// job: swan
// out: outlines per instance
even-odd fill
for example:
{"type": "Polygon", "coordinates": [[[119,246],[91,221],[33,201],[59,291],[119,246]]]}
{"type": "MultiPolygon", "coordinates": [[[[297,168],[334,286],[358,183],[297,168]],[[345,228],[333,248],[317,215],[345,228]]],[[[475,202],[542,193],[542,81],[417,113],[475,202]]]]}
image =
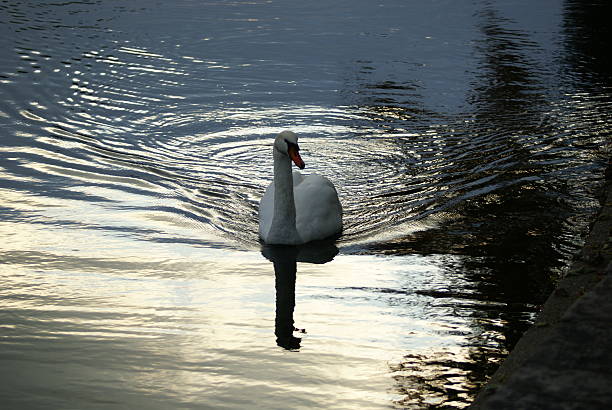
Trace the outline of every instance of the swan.
{"type": "Polygon", "coordinates": [[[298,245],[317,240],[325,239],[338,234],[342,232],[342,207],[335,188],[331,181],[325,177],[315,174],[304,176],[296,171],[292,173],[291,160],[298,168],[302,169],[306,166],[299,153],[298,138],[296,134],[290,131],[283,131],[275,138],[273,151],[274,167],[274,179],[267,188],[259,203],[259,234],[264,243],[274,245],[298,245]]]}

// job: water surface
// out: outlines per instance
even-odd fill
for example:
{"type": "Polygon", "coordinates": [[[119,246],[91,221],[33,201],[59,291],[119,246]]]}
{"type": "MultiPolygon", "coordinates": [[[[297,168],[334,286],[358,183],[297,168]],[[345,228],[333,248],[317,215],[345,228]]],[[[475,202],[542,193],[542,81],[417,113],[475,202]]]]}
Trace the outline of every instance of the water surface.
{"type": "Polygon", "coordinates": [[[2,263],[0,322],[1,400],[12,408],[390,408],[464,408],[522,333],[577,249],[599,204],[597,196],[609,154],[610,70],[599,34],[606,30],[599,7],[572,1],[550,1],[535,9],[529,1],[456,2],[450,1],[382,1],[285,3],[272,1],[150,2],[142,1],[0,2],[0,128],[0,259],[2,263]],[[320,173],[334,181],[345,210],[345,230],[338,242],[307,248],[262,248],[257,237],[257,204],[272,176],[271,142],[283,128],[298,133],[307,172],[320,173]]]}

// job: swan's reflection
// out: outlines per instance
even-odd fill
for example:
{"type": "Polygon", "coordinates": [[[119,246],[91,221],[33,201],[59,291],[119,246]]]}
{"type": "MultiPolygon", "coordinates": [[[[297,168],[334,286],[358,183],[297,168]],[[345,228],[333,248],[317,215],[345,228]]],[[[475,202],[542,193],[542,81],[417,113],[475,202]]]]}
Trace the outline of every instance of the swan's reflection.
{"type": "Polygon", "coordinates": [[[288,350],[296,350],[300,348],[301,338],[294,336],[295,330],[305,334],[305,329],[297,329],[294,325],[293,315],[295,306],[295,290],[297,267],[297,261],[302,262],[320,264],[330,262],[339,251],[333,242],[319,241],[314,243],[298,246],[264,245],[261,253],[269,260],[273,262],[275,274],[276,302],[275,332],[277,345],[288,350]]]}

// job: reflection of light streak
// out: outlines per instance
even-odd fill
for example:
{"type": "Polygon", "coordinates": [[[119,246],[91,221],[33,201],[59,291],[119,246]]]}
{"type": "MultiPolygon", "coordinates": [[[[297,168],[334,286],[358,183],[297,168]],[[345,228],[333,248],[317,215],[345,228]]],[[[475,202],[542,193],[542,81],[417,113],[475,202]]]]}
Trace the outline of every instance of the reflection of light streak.
{"type": "MultiPolygon", "coordinates": [[[[91,374],[96,374],[94,367],[108,368],[112,351],[103,350],[110,345],[131,365],[116,367],[126,390],[148,390],[163,384],[167,394],[188,399],[208,394],[212,401],[261,388],[264,383],[273,395],[291,392],[291,396],[303,401],[311,397],[333,404],[339,399],[384,406],[390,398],[396,398],[387,365],[401,351],[456,342],[444,334],[444,315],[434,319],[419,319],[425,306],[413,290],[443,282],[443,272],[424,257],[339,256],[327,265],[298,264],[295,320],[309,330],[300,353],[286,358],[274,344],[274,283],[272,266],[256,252],[239,252],[226,249],[208,249],[173,243],[157,243],[138,240],[133,236],[92,229],[29,225],[26,232],[17,224],[0,224],[3,255],[13,254],[7,265],[6,285],[0,296],[21,319],[38,324],[27,331],[40,345],[77,340],[83,345],[97,340],[108,342],[90,347],[90,353],[107,361],[105,365],[93,358],[84,359],[79,351],[62,361],[79,360],[91,374]],[[404,289],[403,293],[387,293],[393,289],[404,289]],[[22,292],[27,292],[27,297],[17,297],[22,292]]],[[[25,328],[18,326],[12,341],[18,344],[25,328]]],[[[67,205],[58,199],[55,205],[67,205]]]]}

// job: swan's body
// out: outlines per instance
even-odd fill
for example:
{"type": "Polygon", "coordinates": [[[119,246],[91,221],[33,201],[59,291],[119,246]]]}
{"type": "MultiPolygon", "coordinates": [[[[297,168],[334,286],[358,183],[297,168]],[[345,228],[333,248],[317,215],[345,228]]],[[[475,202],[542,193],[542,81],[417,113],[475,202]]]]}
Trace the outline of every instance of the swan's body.
{"type": "Polygon", "coordinates": [[[273,150],[274,164],[274,180],[268,187],[260,202],[259,213],[259,235],[266,244],[275,244],[296,245],[327,238],[339,234],[342,230],[342,208],[335,188],[331,182],[325,177],[318,175],[303,176],[297,171],[292,173],[291,161],[295,162],[298,167],[304,168],[304,164],[299,154],[299,148],[297,144],[297,137],[293,132],[285,131],[276,136],[273,150]]]}

